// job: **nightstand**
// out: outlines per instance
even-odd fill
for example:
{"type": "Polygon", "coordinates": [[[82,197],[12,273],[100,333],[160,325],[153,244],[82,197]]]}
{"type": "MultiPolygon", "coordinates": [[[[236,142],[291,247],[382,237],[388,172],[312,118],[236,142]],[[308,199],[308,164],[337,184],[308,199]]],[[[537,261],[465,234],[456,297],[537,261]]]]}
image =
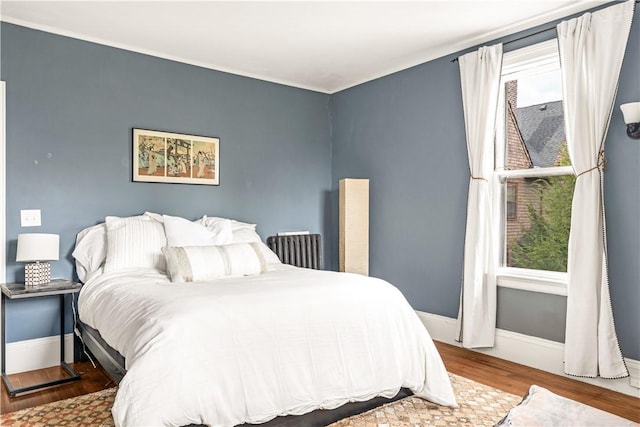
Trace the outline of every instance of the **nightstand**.
{"type": "Polygon", "coordinates": [[[14,397],[16,394],[75,381],[80,379],[80,375],[74,370],[64,361],[65,349],[64,337],[65,331],[65,312],[64,295],[71,293],[78,293],[82,285],[78,283],[66,280],[53,280],[45,285],[31,287],[27,287],[23,284],[19,283],[1,284],[2,298],[1,302],[2,306],[2,314],[1,343],[2,348],[1,361],[2,378],[6,386],[10,396],[14,397]],[[12,299],[37,298],[58,295],[60,303],[60,365],[70,376],[68,377],[17,389],[13,387],[6,373],[6,316],[5,303],[6,299],[12,299]]]}

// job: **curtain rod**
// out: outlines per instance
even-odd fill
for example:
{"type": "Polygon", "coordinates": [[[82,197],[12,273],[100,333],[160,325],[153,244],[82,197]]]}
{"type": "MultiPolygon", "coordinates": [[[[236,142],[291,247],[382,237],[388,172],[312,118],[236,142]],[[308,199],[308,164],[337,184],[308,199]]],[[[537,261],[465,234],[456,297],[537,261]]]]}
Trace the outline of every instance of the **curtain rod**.
{"type": "MultiPolygon", "coordinates": [[[[553,30],[557,30],[555,26],[551,27],[549,27],[538,31],[534,33],[519,37],[515,39],[503,43],[502,42],[503,46],[531,37],[553,30]]],[[[454,58],[449,62],[457,62],[459,57],[459,56],[454,58]]]]}
{"type": "MultiPolygon", "coordinates": [[[[517,38],[503,43],[503,46],[531,37],[537,35],[553,30],[556,30],[556,26],[552,26],[538,31],[534,33],[523,36],[517,38]]],[[[457,62],[459,57],[459,56],[454,58],[449,62],[457,62]]],[[[636,4],[640,3],[640,0],[635,0],[635,4],[636,4]]]]}

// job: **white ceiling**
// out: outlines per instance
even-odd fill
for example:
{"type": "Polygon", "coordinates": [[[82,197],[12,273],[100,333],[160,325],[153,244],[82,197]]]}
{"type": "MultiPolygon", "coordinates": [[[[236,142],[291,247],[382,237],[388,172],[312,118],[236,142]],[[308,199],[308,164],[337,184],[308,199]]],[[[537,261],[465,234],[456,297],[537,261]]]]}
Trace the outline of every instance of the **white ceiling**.
{"type": "Polygon", "coordinates": [[[218,70],[327,93],[332,93],[478,44],[593,7],[607,1],[553,0],[379,1],[62,1],[4,1],[0,2],[0,13],[3,21],[218,70]]]}

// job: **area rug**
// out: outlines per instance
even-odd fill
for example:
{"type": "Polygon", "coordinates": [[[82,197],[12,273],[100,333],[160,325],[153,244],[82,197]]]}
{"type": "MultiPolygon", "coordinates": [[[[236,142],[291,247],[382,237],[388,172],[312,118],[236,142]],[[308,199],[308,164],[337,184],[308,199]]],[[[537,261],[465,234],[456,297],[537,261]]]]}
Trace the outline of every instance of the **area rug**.
{"type": "Polygon", "coordinates": [[[501,420],[507,412],[523,399],[519,396],[513,395],[453,374],[449,373],[459,407],[455,409],[437,405],[416,397],[409,397],[379,407],[364,413],[347,418],[332,424],[331,427],[405,427],[428,426],[493,426],[501,420]]]}
{"type": "Polygon", "coordinates": [[[66,426],[72,427],[114,426],[111,411],[117,389],[116,387],[77,397],[67,399],[6,414],[0,415],[0,426],[25,427],[66,426]]]}
{"type": "MultiPolygon", "coordinates": [[[[333,427],[378,427],[453,426],[493,426],[504,417],[507,412],[521,401],[521,397],[506,393],[453,374],[449,374],[460,407],[456,409],[440,406],[415,397],[408,397],[382,406],[368,412],[345,419],[331,425],[333,427]]],[[[114,426],[110,411],[117,388],[112,388],[98,392],[22,410],[0,416],[0,425],[16,427],[74,426],[114,426]]]]}

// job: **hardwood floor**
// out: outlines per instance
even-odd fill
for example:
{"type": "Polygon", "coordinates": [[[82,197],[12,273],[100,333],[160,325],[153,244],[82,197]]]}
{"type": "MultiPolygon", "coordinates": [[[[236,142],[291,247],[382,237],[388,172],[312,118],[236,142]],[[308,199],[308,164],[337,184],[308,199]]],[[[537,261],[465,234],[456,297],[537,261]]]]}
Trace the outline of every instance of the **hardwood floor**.
{"type": "Polygon", "coordinates": [[[568,378],[518,364],[447,344],[435,342],[447,369],[450,372],[519,396],[524,396],[533,383],[560,395],[640,423],[640,399],[568,378]]]}
{"type": "MultiPolygon", "coordinates": [[[[9,397],[5,385],[1,383],[0,402],[0,413],[6,413],[47,403],[90,393],[115,386],[115,384],[104,370],[98,364],[95,369],[90,362],[70,364],[82,376],[81,380],[22,394],[15,397],[9,397]]],[[[9,375],[12,384],[17,388],[52,380],[67,377],[65,373],[61,367],[53,367],[29,372],[9,375]]]]}
{"type": "MultiPolygon", "coordinates": [[[[435,342],[449,372],[462,376],[522,397],[533,383],[544,387],[555,393],[640,423],[640,399],[542,371],[443,343],[435,342]]],[[[73,364],[74,368],[82,374],[82,380],[10,398],[2,384],[0,413],[12,412],[21,409],[102,390],[114,386],[109,376],[99,367],[94,369],[89,362],[73,364]]],[[[61,371],[58,367],[9,376],[16,386],[23,386],[27,384],[60,377],[61,371]]]]}

